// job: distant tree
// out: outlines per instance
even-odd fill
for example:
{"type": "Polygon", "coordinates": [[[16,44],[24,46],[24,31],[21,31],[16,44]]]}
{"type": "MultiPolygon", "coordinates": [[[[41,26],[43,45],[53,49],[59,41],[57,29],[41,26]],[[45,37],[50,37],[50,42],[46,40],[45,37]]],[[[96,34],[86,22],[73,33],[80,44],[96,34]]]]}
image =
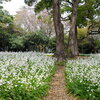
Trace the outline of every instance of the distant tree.
{"type": "MultiPolygon", "coordinates": [[[[9,50],[10,46],[10,42],[9,44],[10,40],[10,39],[14,34],[14,36],[18,34],[16,33],[19,33],[19,29],[17,29],[13,22],[13,16],[10,15],[8,11],[4,10],[2,6],[1,6],[0,11],[0,51],[2,51],[9,50]]],[[[10,0],[2,0],[2,3],[1,1],[0,4],[4,3],[3,2],[4,1],[8,1],[10,0]]]]}
{"type": "Polygon", "coordinates": [[[49,36],[54,33],[53,24],[52,18],[51,15],[50,16],[46,10],[41,12],[42,13],[36,14],[33,12],[33,8],[26,7],[28,8],[24,7],[22,8],[21,9],[21,10],[17,12],[17,13],[14,18],[14,23],[18,26],[24,29],[25,30],[27,31],[25,32],[32,32],[38,30],[42,30],[49,36]]]}
{"type": "MultiPolygon", "coordinates": [[[[0,50],[7,50],[8,48],[9,42],[9,38],[11,36],[7,33],[9,33],[9,29],[13,23],[13,17],[11,16],[10,15],[6,10],[4,10],[2,5],[0,5],[0,50]]],[[[4,3],[2,2],[6,0],[1,0],[0,3],[0,4],[4,3]]]]}

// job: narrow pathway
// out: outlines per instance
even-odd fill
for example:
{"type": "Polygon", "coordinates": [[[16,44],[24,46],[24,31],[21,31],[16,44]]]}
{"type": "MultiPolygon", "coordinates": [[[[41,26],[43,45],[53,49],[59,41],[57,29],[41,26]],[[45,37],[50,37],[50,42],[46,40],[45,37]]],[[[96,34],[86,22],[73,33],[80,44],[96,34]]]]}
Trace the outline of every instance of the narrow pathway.
{"type": "Polygon", "coordinates": [[[65,86],[64,75],[64,66],[60,66],[57,70],[52,80],[51,84],[51,88],[50,89],[47,97],[42,98],[42,100],[79,100],[75,98],[74,98],[68,94],[67,94],[65,86]]]}

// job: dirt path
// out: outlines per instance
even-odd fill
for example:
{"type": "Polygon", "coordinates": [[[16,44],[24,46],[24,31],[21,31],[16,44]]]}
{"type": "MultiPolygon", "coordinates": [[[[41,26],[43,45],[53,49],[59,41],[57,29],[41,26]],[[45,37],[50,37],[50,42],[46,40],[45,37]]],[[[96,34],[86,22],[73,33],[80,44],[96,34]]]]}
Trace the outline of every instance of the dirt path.
{"type": "Polygon", "coordinates": [[[42,100],[79,100],[75,98],[74,98],[68,94],[67,93],[65,87],[64,74],[64,67],[62,66],[60,66],[57,70],[52,80],[51,84],[51,88],[50,89],[47,97],[42,98],[42,100]]]}

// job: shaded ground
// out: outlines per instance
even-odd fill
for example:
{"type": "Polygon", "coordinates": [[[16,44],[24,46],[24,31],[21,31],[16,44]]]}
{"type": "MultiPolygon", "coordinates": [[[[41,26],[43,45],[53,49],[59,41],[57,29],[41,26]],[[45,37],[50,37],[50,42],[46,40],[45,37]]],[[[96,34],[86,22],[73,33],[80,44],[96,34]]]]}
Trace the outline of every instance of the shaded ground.
{"type": "Polygon", "coordinates": [[[60,66],[57,70],[52,80],[51,84],[51,88],[50,89],[47,97],[42,98],[42,100],[80,100],[78,99],[73,97],[68,94],[67,94],[65,86],[64,75],[64,67],[62,66],[60,66]]]}

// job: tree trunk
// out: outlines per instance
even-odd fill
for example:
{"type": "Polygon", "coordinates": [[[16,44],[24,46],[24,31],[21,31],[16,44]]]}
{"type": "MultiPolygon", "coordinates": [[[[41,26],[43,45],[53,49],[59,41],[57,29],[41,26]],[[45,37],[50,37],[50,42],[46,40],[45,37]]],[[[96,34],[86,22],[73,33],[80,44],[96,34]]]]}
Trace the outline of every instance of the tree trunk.
{"type": "Polygon", "coordinates": [[[77,57],[75,56],[79,55],[78,47],[77,40],[77,27],[76,23],[77,17],[77,9],[79,2],[79,0],[73,0],[72,3],[72,9],[71,22],[70,21],[71,25],[69,34],[69,38],[68,49],[68,55],[72,57],[77,57]]]}
{"type": "Polygon", "coordinates": [[[56,51],[55,55],[56,55],[58,61],[63,61],[65,59],[64,46],[64,35],[63,26],[60,19],[61,18],[60,9],[60,4],[59,0],[53,0],[53,18],[54,24],[56,35],[56,51]]]}

